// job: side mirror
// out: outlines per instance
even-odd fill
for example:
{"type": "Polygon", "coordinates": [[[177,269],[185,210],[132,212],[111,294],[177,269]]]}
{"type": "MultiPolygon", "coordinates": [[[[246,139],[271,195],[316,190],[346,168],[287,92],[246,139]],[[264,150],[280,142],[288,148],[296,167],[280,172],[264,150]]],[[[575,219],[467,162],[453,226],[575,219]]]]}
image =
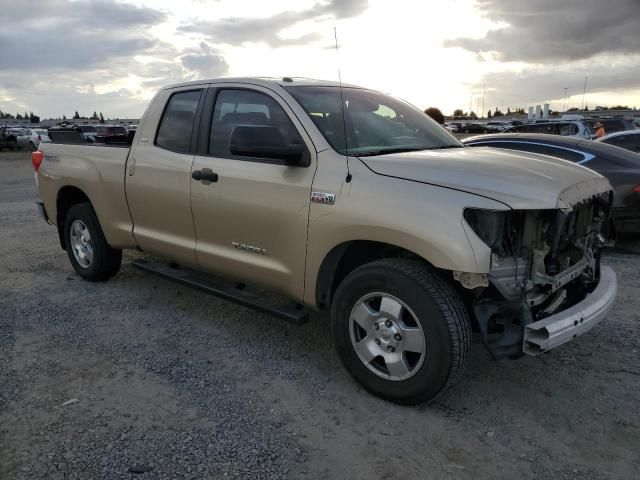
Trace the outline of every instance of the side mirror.
{"type": "Polygon", "coordinates": [[[306,150],[303,144],[287,144],[279,129],[275,127],[266,125],[239,125],[234,128],[231,135],[229,149],[231,154],[240,156],[280,160],[284,160],[287,165],[294,166],[308,166],[308,156],[306,155],[306,150]]]}

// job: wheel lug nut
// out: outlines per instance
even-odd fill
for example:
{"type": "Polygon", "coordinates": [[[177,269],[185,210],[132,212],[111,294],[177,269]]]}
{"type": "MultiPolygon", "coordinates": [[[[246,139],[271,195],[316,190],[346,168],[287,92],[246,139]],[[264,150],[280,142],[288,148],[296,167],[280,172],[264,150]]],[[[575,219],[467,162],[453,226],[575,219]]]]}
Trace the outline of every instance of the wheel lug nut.
{"type": "Polygon", "coordinates": [[[390,320],[386,320],[385,322],[385,326],[388,328],[392,327],[393,324],[392,323],[390,320]]]}
{"type": "Polygon", "coordinates": [[[395,333],[394,338],[397,341],[401,341],[402,339],[402,338],[400,334],[396,334],[395,333]]]}
{"type": "Polygon", "coordinates": [[[392,346],[388,346],[387,349],[390,352],[394,352],[395,350],[396,349],[392,346]]]}
{"type": "Polygon", "coordinates": [[[375,323],[374,325],[374,329],[377,330],[379,330],[380,326],[379,328],[379,324],[375,323]]]}
{"type": "Polygon", "coordinates": [[[382,342],[378,339],[375,339],[375,343],[378,345],[382,344],[380,343],[382,342]]]}

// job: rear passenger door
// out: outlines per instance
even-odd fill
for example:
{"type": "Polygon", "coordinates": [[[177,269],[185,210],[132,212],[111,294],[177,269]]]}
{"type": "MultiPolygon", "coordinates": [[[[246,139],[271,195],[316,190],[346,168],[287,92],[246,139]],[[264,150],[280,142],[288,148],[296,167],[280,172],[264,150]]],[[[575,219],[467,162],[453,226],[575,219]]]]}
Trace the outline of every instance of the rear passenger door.
{"type": "Polygon", "coordinates": [[[191,168],[195,154],[197,121],[206,90],[206,85],[163,90],[154,99],[136,136],[137,141],[133,147],[127,164],[126,185],[127,200],[134,225],[134,237],[142,249],[182,264],[195,266],[195,235],[190,206],[191,168]]]}
{"type": "Polygon", "coordinates": [[[230,84],[210,89],[202,116],[198,152],[194,160],[191,193],[191,203],[197,241],[196,251],[199,268],[252,283],[265,285],[301,299],[304,287],[304,270],[306,255],[307,229],[311,188],[316,166],[315,150],[311,141],[290,108],[278,94],[264,87],[230,84]],[[284,138],[287,144],[299,145],[307,159],[308,166],[289,166],[283,158],[259,158],[242,156],[231,152],[230,141],[235,128],[259,126],[284,138]],[[198,179],[199,172],[217,176],[214,180],[198,179]]]}

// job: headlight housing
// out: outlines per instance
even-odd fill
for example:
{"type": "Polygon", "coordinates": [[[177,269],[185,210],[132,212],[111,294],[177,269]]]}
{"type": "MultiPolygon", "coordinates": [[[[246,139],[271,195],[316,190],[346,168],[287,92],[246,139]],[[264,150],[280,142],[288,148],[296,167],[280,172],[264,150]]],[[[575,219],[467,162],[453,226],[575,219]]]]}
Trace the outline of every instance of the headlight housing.
{"type": "Polygon", "coordinates": [[[507,219],[508,211],[503,211],[469,208],[464,209],[464,217],[467,223],[480,239],[493,251],[503,242],[507,219]]]}

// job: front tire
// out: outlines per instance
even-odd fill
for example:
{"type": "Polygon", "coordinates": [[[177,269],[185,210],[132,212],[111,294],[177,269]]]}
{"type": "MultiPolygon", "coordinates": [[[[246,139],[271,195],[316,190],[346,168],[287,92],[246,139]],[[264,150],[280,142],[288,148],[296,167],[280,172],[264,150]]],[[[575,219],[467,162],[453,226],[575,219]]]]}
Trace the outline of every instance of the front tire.
{"type": "Polygon", "coordinates": [[[396,258],[376,261],[360,267],[348,275],[340,285],[335,295],[331,311],[332,328],[338,352],[348,372],[371,393],[393,402],[403,404],[415,404],[431,400],[455,383],[462,373],[471,347],[471,329],[467,311],[459,295],[431,268],[419,260],[396,258]]]}
{"type": "Polygon", "coordinates": [[[109,279],[117,273],[121,265],[122,251],[109,247],[94,210],[88,202],[72,206],[67,213],[64,228],[66,249],[71,263],[75,271],[83,278],[90,281],[103,281],[109,279]]]}

